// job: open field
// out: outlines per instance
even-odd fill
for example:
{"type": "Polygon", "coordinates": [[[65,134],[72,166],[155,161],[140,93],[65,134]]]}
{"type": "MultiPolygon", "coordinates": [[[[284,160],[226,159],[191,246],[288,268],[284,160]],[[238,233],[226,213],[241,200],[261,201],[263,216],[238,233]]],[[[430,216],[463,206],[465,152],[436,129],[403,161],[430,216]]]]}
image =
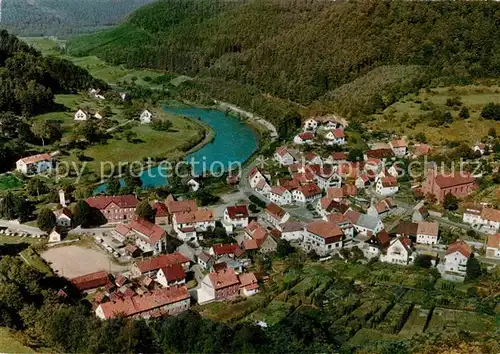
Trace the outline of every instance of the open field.
{"type": "Polygon", "coordinates": [[[16,339],[10,330],[4,327],[0,327],[0,351],[3,353],[35,353],[35,351],[30,348],[23,345],[16,339]]]}
{"type": "Polygon", "coordinates": [[[473,144],[486,136],[489,128],[494,127],[499,131],[500,123],[490,120],[486,120],[480,117],[481,111],[488,102],[500,102],[500,86],[474,85],[458,86],[434,88],[429,91],[421,89],[418,95],[411,94],[385,109],[383,114],[373,115],[373,121],[368,124],[371,129],[378,130],[393,130],[397,135],[413,137],[417,134],[423,132],[426,136],[429,143],[438,146],[443,144],[447,141],[461,140],[473,144]],[[450,112],[454,118],[454,122],[448,125],[436,127],[430,127],[429,122],[422,118],[425,114],[430,112],[428,106],[450,112]],[[460,107],[467,107],[471,118],[464,120],[458,118],[460,107]],[[450,107],[446,105],[447,99],[452,99],[458,96],[463,104],[456,107],[450,107]]]}
{"type": "Polygon", "coordinates": [[[115,264],[110,259],[105,253],[95,249],[89,248],[84,248],[73,245],[68,246],[52,248],[42,253],[42,256],[45,260],[59,276],[63,276],[69,279],[86,274],[99,271],[118,272],[126,271],[128,267],[115,264]]]}

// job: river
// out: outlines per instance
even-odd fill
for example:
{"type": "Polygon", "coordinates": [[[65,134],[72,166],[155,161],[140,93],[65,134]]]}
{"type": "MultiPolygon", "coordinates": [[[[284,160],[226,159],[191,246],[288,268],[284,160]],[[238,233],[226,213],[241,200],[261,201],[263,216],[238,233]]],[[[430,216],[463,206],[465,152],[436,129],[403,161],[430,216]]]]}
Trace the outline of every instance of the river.
{"type": "MultiPolygon", "coordinates": [[[[232,115],[227,115],[223,112],[219,110],[193,107],[171,107],[165,106],[164,109],[167,113],[198,119],[202,122],[210,126],[215,132],[215,138],[208,144],[196,151],[187,155],[185,161],[190,162],[195,161],[194,173],[198,175],[202,174],[204,170],[208,172],[216,172],[222,169],[226,170],[232,163],[233,167],[236,163],[243,163],[258,149],[258,140],[255,132],[247,125],[232,115]]],[[[140,175],[144,188],[158,187],[167,185],[166,172],[157,166],[144,171],[140,175]]],[[[94,194],[105,192],[107,184],[103,184],[94,189],[94,194]]]]}

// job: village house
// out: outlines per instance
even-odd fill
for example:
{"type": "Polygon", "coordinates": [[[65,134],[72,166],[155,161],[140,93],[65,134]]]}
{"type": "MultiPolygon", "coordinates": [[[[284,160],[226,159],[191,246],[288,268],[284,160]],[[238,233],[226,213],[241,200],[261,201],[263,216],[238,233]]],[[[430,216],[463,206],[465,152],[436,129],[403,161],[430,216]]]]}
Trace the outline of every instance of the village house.
{"type": "Polygon", "coordinates": [[[325,163],[333,165],[337,165],[347,161],[347,158],[348,156],[346,152],[334,152],[330,154],[325,161],[325,163]]]}
{"type": "Polygon", "coordinates": [[[136,295],[99,304],[95,311],[97,317],[104,320],[120,316],[126,317],[143,318],[147,319],[150,318],[160,317],[164,315],[175,315],[189,309],[190,303],[190,296],[186,286],[171,286],[166,288],[155,289],[140,295],[136,295]]]}
{"type": "Polygon", "coordinates": [[[155,224],[160,225],[168,225],[170,221],[170,215],[169,215],[167,206],[163,203],[158,201],[155,201],[152,205],[152,209],[154,210],[155,216],[155,224]]]}
{"type": "Polygon", "coordinates": [[[422,244],[438,244],[439,228],[439,222],[430,222],[422,221],[418,222],[416,240],[417,243],[422,244]]]}
{"type": "Polygon", "coordinates": [[[280,227],[282,228],[281,233],[281,238],[287,241],[292,242],[299,242],[303,240],[304,238],[305,231],[305,227],[301,222],[295,221],[290,221],[290,220],[286,222],[280,227]]]}
{"type": "Polygon", "coordinates": [[[135,218],[135,212],[138,201],[136,197],[132,195],[122,195],[120,196],[97,196],[88,198],[87,201],[90,207],[95,208],[100,211],[107,220],[108,223],[127,223],[135,218]]]}
{"type": "Polygon", "coordinates": [[[389,145],[394,153],[395,156],[400,157],[404,157],[407,153],[407,146],[406,142],[402,139],[397,139],[399,140],[395,140],[391,141],[389,145]]]}
{"type": "Polygon", "coordinates": [[[237,243],[227,243],[225,244],[214,244],[209,250],[209,254],[215,259],[217,259],[223,256],[228,256],[232,258],[242,256],[244,252],[241,249],[237,243]]]}
{"type": "Polygon", "coordinates": [[[378,217],[384,216],[388,214],[393,210],[397,208],[397,207],[394,203],[393,199],[389,197],[379,201],[376,204],[372,203],[370,207],[367,210],[367,214],[371,216],[378,217]]]}
{"type": "Polygon", "coordinates": [[[486,152],[490,150],[490,146],[484,143],[478,143],[474,145],[473,150],[475,152],[479,153],[480,155],[484,155],[486,152]]]}
{"type": "Polygon", "coordinates": [[[64,230],[69,230],[72,226],[72,213],[70,209],[66,207],[64,207],[53,212],[56,218],[56,226],[64,230]]]}
{"type": "Polygon", "coordinates": [[[210,229],[214,230],[216,225],[214,211],[210,209],[205,209],[199,208],[199,209],[186,213],[175,213],[173,216],[173,226],[179,238],[184,241],[188,241],[197,242],[198,236],[193,239],[192,235],[193,229],[197,232],[204,232],[210,229]],[[192,237],[186,238],[187,235],[192,237]]]}
{"type": "Polygon", "coordinates": [[[339,212],[334,212],[323,217],[323,220],[333,223],[340,227],[345,237],[344,241],[350,241],[354,239],[354,227],[353,225],[347,217],[343,214],[339,212]]]}
{"type": "Polygon", "coordinates": [[[385,228],[382,222],[379,218],[365,214],[363,214],[353,210],[349,210],[344,214],[346,218],[351,222],[357,232],[362,235],[371,236],[379,232],[385,228]]]}
{"type": "Polygon", "coordinates": [[[213,301],[219,301],[233,298],[238,296],[240,291],[240,282],[237,275],[233,269],[226,267],[218,271],[211,272],[204,277],[201,283],[201,287],[198,291],[198,303],[201,304],[213,301]]]}
{"type": "Polygon", "coordinates": [[[384,163],[381,159],[377,158],[367,158],[365,162],[364,169],[367,171],[371,171],[376,174],[380,173],[382,171],[384,164],[384,163]]]}
{"type": "Polygon", "coordinates": [[[376,193],[382,196],[388,196],[393,195],[398,192],[399,188],[399,186],[396,178],[391,176],[389,177],[385,177],[379,178],[377,182],[376,183],[376,193]]]}
{"type": "Polygon", "coordinates": [[[278,205],[285,205],[292,204],[292,193],[285,188],[281,186],[274,186],[269,193],[269,197],[270,201],[277,204],[278,205]]]}
{"type": "Polygon", "coordinates": [[[198,254],[197,258],[197,262],[202,268],[202,269],[211,271],[212,267],[215,262],[215,259],[208,253],[204,251],[202,251],[198,254]]]}
{"type": "Polygon", "coordinates": [[[313,142],[314,137],[314,133],[310,132],[302,132],[295,136],[293,140],[294,144],[302,145],[303,144],[312,144],[313,142]]]}
{"type": "Polygon", "coordinates": [[[170,254],[164,254],[146,259],[138,261],[131,267],[131,275],[134,277],[138,277],[142,275],[154,278],[159,269],[170,266],[170,265],[179,264],[183,267],[184,271],[189,270],[190,260],[183,255],[179,252],[175,252],[170,254]]]}
{"type": "Polygon", "coordinates": [[[186,184],[189,188],[191,192],[195,192],[199,190],[200,188],[200,183],[194,179],[192,178],[186,182],[186,184]]]}
{"type": "Polygon", "coordinates": [[[482,207],[483,208],[472,209],[468,209],[464,212],[463,217],[463,222],[471,225],[475,228],[488,233],[496,233],[500,228],[500,210],[492,208],[482,207]]]}
{"type": "Polygon", "coordinates": [[[377,258],[386,251],[390,244],[391,239],[389,235],[386,230],[382,230],[376,234],[371,236],[369,240],[366,243],[367,246],[366,251],[368,258],[377,258]]]}
{"type": "Polygon", "coordinates": [[[246,297],[249,297],[254,295],[259,292],[259,287],[257,279],[254,273],[251,272],[247,273],[239,274],[238,277],[240,284],[240,294],[246,297]]]}
{"type": "Polygon", "coordinates": [[[48,236],[48,242],[50,243],[59,242],[63,239],[63,235],[62,228],[57,226],[56,227],[52,229],[48,236]]]}
{"type": "Polygon", "coordinates": [[[447,249],[446,253],[444,257],[443,268],[444,272],[447,273],[457,274],[461,276],[466,276],[466,266],[468,259],[472,256],[472,251],[469,245],[463,241],[458,241],[454,243],[449,245],[447,249]]]}
{"type": "Polygon", "coordinates": [[[425,196],[430,195],[435,197],[438,203],[442,203],[446,194],[450,193],[458,198],[463,198],[471,194],[477,187],[476,182],[476,178],[467,172],[464,171],[460,172],[456,172],[449,174],[438,174],[435,168],[429,168],[427,171],[426,179],[422,186],[422,192],[425,196]]]}
{"type": "Polygon", "coordinates": [[[402,236],[391,241],[389,246],[387,247],[386,254],[382,254],[380,257],[380,261],[388,263],[406,265],[413,262],[415,254],[413,249],[411,240],[407,236],[402,236]]]}
{"type": "Polygon", "coordinates": [[[267,181],[266,179],[261,179],[257,184],[255,187],[255,191],[263,195],[264,196],[268,197],[270,190],[271,192],[271,187],[267,181]]]}
{"type": "Polygon", "coordinates": [[[367,173],[362,175],[358,176],[355,181],[355,183],[354,185],[359,189],[363,189],[367,187],[370,183],[370,178],[367,173]]]}
{"type": "Polygon", "coordinates": [[[152,122],[153,116],[151,112],[149,110],[145,109],[145,110],[141,112],[139,119],[141,123],[142,124],[148,124],[152,122]]]}
{"type": "Polygon", "coordinates": [[[305,246],[310,250],[314,250],[319,255],[323,256],[332,253],[334,250],[342,248],[344,235],[339,226],[334,223],[322,220],[318,220],[308,224],[306,230],[304,241],[305,246]]]}
{"type": "Polygon", "coordinates": [[[304,162],[308,165],[322,165],[323,163],[321,156],[320,156],[315,153],[311,151],[307,152],[303,155],[304,162]]]}
{"type": "Polygon", "coordinates": [[[243,248],[247,251],[255,251],[257,250],[262,253],[267,253],[276,251],[277,243],[269,234],[264,228],[264,227],[255,221],[252,221],[245,230],[245,239],[242,244],[243,248]]]}
{"type": "Polygon", "coordinates": [[[485,256],[491,258],[500,258],[500,233],[496,233],[495,235],[490,235],[488,236],[487,245],[486,249],[485,256]]]}
{"type": "Polygon", "coordinates": [[[224,221],[230,224],[234,227],[239,228],[245,228],[248,224],[249,218],[249,214],[248,209],[246,205],[237,205],[233,206],[229,206],[225,208],[224,213],[224,218],[223,216],[224,221]]]}
{"type": "Polygon", "coordinates": [[[320,216],[324,217],[328,214],[335,212],[339,212],[344,213],[349,209],[349,205],[348,201],[344,200],[337,201],[327,196],[325,196],[319,200],[316,206],[316,210],[320,216]]]}
{"type": "Polygon", "coordinates": [[[169,287],[175,285],[181,285],[185,284],[185,278],[186,276],[183,268],[181,264],[173,264],[166,266],[159,269],[156,276],[156,281],[164,287],[169,287]]]}
{"type": "Polygon", "coordinates": [[[263,180],[265,181],[265,178],[263,174],[256,168],[252,168],[248,175],[248,180],[251,187],[255,189],[258,183],[263,180]]]}
{"type": "Polygon", "coordinates": [[[137,217],[128,224],[119,224],[114,230],[112,236],[119,241],[124,242],[128,240],[133,241],[137,247],[139,247],[143,253],[156,255],[166,251],[166,231],[154,223],[152,223],[145,219],[137,217]]]}
{"type": "Polygon", "coordinates": [[[95,289],[104,286],[110,282],[110,277],[108,273],[104,271],[99,271],[72,278],[70,281],[72,285],[80,291],[87,291],[95,289]]]}
{"type": "Polygon", "coordinates": [[[97,111],[94,115],[95,118],[98,119],[102,119],[106,117],[106,114],[102,111],[97,111]]]}
{"type": "Polygon", "coordinates": [[[297,189],[293,191],[292,196],[293,194],[293,201],[299,204],[304,204],[313,203],[322,197],[322,192],[320,188],[314,183],[308,183],[301,186],[297,189]]]}
{"type": "Polygon", "coordinates": [[[24,174],[39,174],[43,172],[52,170],[53,164],[53,159],[51,155],[45,153],[43,154],[33,155],[17,160],[16,165],[16,170],[21,172],[24,174]]]}
{"type": "Polygon", "coordinates": [[[319,123],[320,122],[313,118],[308,118],[304,123],[304,131],[316,131],[316,130],[318,127],[319,123]]]}
{"type": "Polygon", "coordinates": [[[77,121],[84,121],[88,120],[91,117],[89,111],[85,109],[78,109],[74,116],[74,120],[77,121]]]}
{"type": "Polygon", "coordinates": [[[334,172],[332,172],[332,169],[323,167],[315,174],[315,181],[320,189],[325,190],[328,188],[336,187],[340,187],[342,184],[342,177],[338,174],[334,172]]]}
{"type": "Polygon", "coordinates": [[[398,237],[407,236],[414,240],[416,240],[417,233],[418,227],[418,223],[404,221],[400,221],[397,226],[395,230],[395,235],[398,237]]]}
{"type": "Polygon", "coordinates": [[[415,210],[414,211],[412,215],[412,220],[413,222],[417,222],[426,220],[429,216],[429,214],[428,210],[424,207],[420,207],[419,209],[415,210]]]}
{"type": "Polygon", "coordinates": [[[421,143],[414,146],[414,149],[412,157],[413,158],[415,159],[423,156],[427,156],[430,152],[432,148],[431,147],[430,145],[424,144],[421,143]]]}
{"type": "Polygon", "coordinates": [[[277,148],[275,153],[274,156],[275,160],[280,163],[280,165],[284,166],[288,166],[294,164],[295,160],[293,156],[289,151],[289,150],[286,146],[282,146],[277,148]]]}
{"type": "Polygon", "coordinates": [[[332,129],[332,130],[328,132],[325,136],[325,144],[328,145],[343,145],[346,143],[345,134],[343,129],[332,129]]]}
{"type": "Polygon", "coordinates": [[[280,224],[284,223],[290,218],[290,214],[280,207],[274,203],[271,203],[266,207],[263,219],[267,221],[272,225],[277,228],[280,229],[280,224]]]}

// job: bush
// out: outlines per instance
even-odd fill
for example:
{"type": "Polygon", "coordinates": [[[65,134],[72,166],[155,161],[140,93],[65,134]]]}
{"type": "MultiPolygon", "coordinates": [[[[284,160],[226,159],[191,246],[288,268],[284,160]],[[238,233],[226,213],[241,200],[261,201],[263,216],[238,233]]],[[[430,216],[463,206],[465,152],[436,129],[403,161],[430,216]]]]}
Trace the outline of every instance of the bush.
{"type": "Polygon", "coordinates": [[[267,204],[267,203],[263,201],[254,195],[250,195],[252,196],[249,196],[249,200],[256,205],[261,208],[265,208],[267,204]]]}
{"type": "Polygon", "coordinates": [[[486,119],[496,120],[496,121],[500,120],[500,104],[492,103],[488,103],[483,109],[480,116],[486,119]]]}
{"type": "Polygon", "coordinates": [[[253,213],[257,213],[261,210],[257,207],[258,206],[254,204],[250,204],[248,208],[249,208],[249,210],[253,213]]]}

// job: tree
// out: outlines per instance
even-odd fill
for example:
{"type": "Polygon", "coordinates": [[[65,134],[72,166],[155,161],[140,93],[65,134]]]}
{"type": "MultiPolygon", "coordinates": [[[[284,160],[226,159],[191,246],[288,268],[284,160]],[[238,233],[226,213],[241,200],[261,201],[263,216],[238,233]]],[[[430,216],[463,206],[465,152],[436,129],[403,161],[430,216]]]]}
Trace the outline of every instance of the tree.
{"type": "Polygon", "coordinates": [[[352,149],[351,149],[348,154],[347,160],[352,162],[361,161],[363,160],[363,150],[356,148],[352,149]]]}
{"type": "Polygon", "coordinates": [[[443,121],[444,123],[448,123],[448,124],[453,122],[453,118],[450,112],[449,113],[448,111],[443,114],[443,121]]]}
{"type": "Polygon", "coordinates": [[[497,133],[495,127],[490,127],[492,128],[489,128],[488,132],[488,136],[495,138],[497,137],[497,133]]]}
{"type": "Polygon", "coordinates": [[[492,103],[488,103],[483,109],[480,116],[486,119],[495,120],[497,121],[500,120],[500,104],[492,103]]]}
{"type": "Polygon", "coordinates": [[[90,207],[90,206],[87,202],[83,200],[79,200],[73,208],[73,219],[76,226],[80,226],[83,228],[87,228],[101,225],[106,223],[106,220],[102,213],[98,209],[90,207]]]}
{"type": "Polygon", "coordinates": [[[482,274],[482,270],[480,262],[474,257],[474,254],[471,254],[466,264],[466,275],[465,279],[468,283],[469,282],[473,281],[479,278],[482,274]]]}
{"type": "Polygon", "coordinates": [[[15,195],[9,191],[0,201],[0,215],[3,219],[12,220],[18,218],[18,212],[21,202],[20,198],[15,195]]]}
{"type": "Polygon", "coordinates": [[[458,201],[457,197],[450,193],[449,193],[445,195],[443,202],[443,206],[446,210],[453,211],[458,209],[458,201]]]}
{"type": "Polygon", "coordinates": [[[463,120],[465,120],[469,118],[470,116],[469,111],[467,107],[463,106],[460,111],[459,114],[459,118],[463,120]]]}
{"type": "Polygon", "coordinates": [[[29,196],[35,196],[39,197],[41,194],[45,194],[49,192],[49,189],[46,184],[41,178],[37,177],[32,177],[34,178],[29,179],[27,183],[26,184],[26,190],[29,196]]]}
{"type": "Polygon", "coordinates": [[[62,136],[60,125],[41,120],[37,120],[33,125],[31,129],[32,129],[33,134],[37,137],[42,140],[42,145],[45,146],[45,139],[52,141],[60,139],[62,136]]]}
{"type": "Polygon", "coordinates": [[[149,203],[147,199],[143,201],[139,202],[136,207],[136,215],[149,221],[154,222],[154,219],[155,213],[153,209],[149,203]]]}
{"type": "Polygon", "coordinates": [[[415,266],[422,268],[430,268],[432,265],[432,261],[431,263],[432,258],[431,256],[423,254],[418,254],[414,262],[415,266]]]}
{"type": "Polygon", "coordinates": [[[53,212],[48,208],[44,208],[40,210],[40,211],[37,218],[37,225],[42,231],[49,232],[56,226],[56,218],[53,212]]]}
{"type": "Polygon", "coordinates": [[[276,254],[279,258],[284,258],[293,253],[296,250],[290,245],[289,241],[288,241],[284,239],[280,239],[277,243],[276,254]]]}
{"type": "Polygon", "coordinates": [[[118,178],[113,178],[107,183],[106,190],[106,194],[111,195],[118,195],[120,191],[121,186],[120,181],[118,178]]]}
{"type": "Polygon", "coordinates": [[[128,130],[123,133],[125,134],[123,134],[127,142],[131,143],[135,143],[134,142],[137,137],[137,133],[134,132],[130,130],[128,130]]]}

